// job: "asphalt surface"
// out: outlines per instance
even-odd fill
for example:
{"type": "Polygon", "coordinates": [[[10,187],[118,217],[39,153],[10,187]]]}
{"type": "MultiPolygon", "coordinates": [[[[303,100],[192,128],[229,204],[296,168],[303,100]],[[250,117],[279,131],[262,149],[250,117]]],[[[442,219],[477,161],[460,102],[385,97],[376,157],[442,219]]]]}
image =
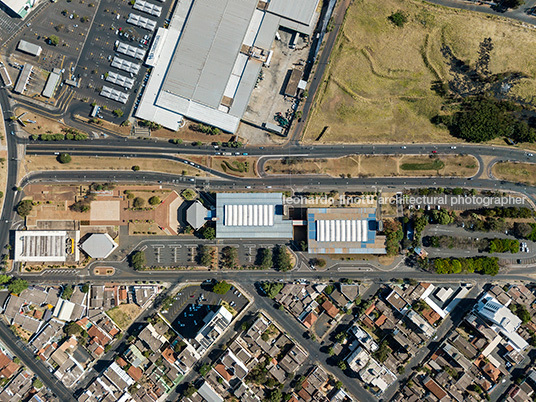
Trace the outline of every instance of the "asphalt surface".
{"type": "Polygon", "coordinates": [[[41,362],[36,360],[34,354],[24,345],[20,339],[15,336],[4,322],[0,320],[0,336],[2,343],[16,355],[23,363],[27,367],[41,379],[44,385],[48,387],[55,395],[59,397],[61,401],[75,401],[75,399],[70,391],[45,368],[41,362]]]}

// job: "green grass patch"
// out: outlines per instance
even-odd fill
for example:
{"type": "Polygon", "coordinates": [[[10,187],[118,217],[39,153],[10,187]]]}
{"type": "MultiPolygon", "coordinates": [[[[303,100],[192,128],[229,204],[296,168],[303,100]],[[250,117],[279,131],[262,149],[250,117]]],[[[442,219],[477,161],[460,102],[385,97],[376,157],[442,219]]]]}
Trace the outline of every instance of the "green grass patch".
{"type": "Polygon", "coordinates": [[[434,160],[430,162],[420,163],[405,163],[401,165],[401,169],[404,170],[417,170],[421,171],[428,170],[438,170],[443,169],[445,165],[444,162],[439,159],[434,160]]]}
{"type": "Polygon", "coordinates": [[[222,168],[226,173],[227,169],[236,172],[244,173],[249,171],[249,163],[247,162],[243,162],[233,161],[232,163],[226,162],[228,161],[223,161],[221,165],[222,168]]]}

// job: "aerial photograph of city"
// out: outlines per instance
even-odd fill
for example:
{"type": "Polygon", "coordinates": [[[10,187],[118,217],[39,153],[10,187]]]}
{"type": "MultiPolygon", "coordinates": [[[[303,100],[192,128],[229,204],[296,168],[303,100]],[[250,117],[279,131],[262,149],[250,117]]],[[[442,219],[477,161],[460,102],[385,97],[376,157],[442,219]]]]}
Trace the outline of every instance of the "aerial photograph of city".
{"type": "Polygon", "coordinates": [[[536,4],[536,0],[0,0],[0,402],[330,402],[504,402],[536,402],[536,4]]]}

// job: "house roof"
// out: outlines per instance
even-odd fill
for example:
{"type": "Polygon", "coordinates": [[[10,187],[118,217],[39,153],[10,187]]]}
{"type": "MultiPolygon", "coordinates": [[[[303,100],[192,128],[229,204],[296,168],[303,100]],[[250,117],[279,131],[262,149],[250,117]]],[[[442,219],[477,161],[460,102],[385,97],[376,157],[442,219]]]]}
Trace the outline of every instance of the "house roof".
{"type": "Polygon", "coordinates": [[[333,318],[334,318],[338,315],[339,311],[339,309],[332,304],[329,300],[327,300],[322,304],[322,308],[325,310],[327,314],[333,318]]]}
{"type": "Polygon", "coordinates": [[[215,366],[215,370],[228,382],[232,379],[232,375],[228,372],[224,365],[220,363],[215,366]]]}
{"type": "Polygon", "coordinates": [[[428,378],[428,381],[425,380],[424,386],[433,394],[440,400],[446,396],[447,396],[447,394],[443,389],[443,388],[436,383],[433,379],[428,378]]]}
{"type": "Polygon", "coordinates": [[[303,323],[307,328],[309,328],[315,323],[318,318],[318,317],[315,313],[311,311],[308,315],[304,318],[303,323]]]}

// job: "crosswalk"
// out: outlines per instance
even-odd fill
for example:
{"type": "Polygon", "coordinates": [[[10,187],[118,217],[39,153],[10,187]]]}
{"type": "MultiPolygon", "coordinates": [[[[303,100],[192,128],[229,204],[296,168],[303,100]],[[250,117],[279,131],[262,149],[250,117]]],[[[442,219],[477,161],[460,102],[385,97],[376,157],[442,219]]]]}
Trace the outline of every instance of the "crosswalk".
{"type": "Polygon", "coordinates": [[[41,275],[68,275],[77,276],[81,273],[79,269],[49,269],[47,270],[42,271],[41,275]]]}

